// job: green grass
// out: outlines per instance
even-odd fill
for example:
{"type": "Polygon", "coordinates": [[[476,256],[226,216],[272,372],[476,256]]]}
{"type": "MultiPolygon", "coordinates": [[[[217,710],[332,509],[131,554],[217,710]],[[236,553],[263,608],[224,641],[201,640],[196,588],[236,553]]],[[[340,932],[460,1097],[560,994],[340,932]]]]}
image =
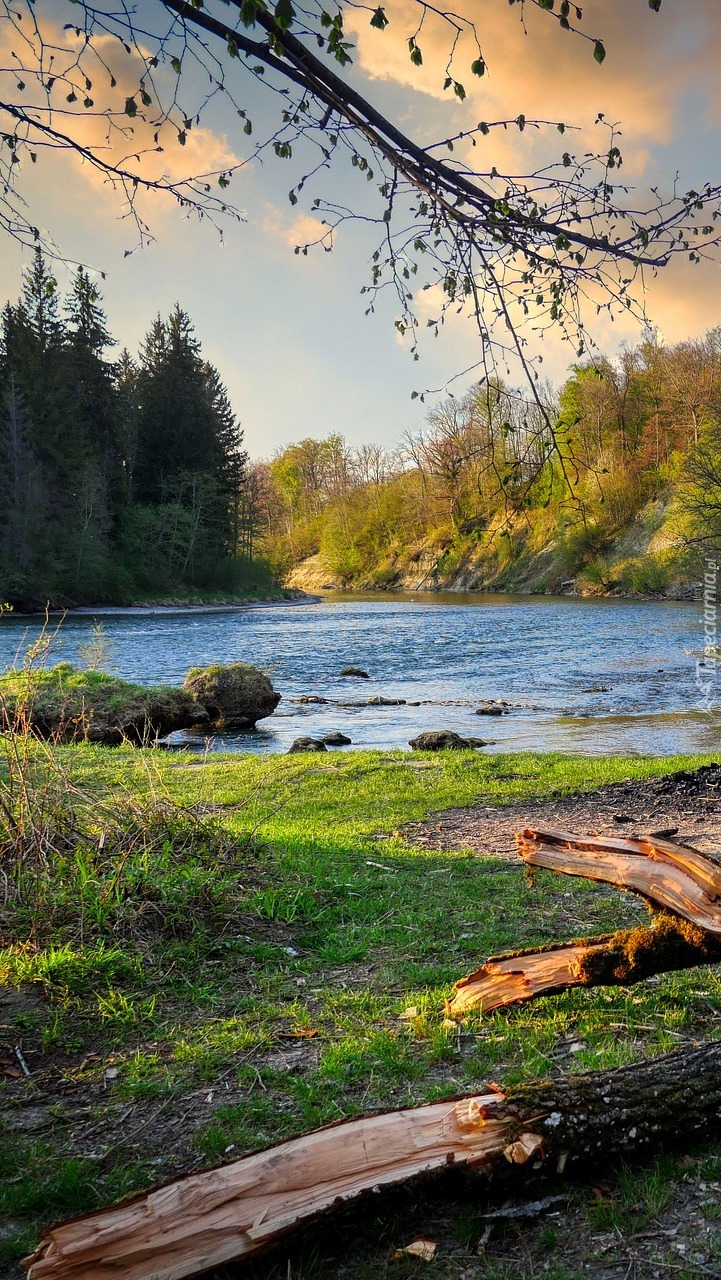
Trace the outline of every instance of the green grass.
{"type": "MultiPolygon", "coordinates": [[[[426,759],[399,752],[337,754],[319,764],[317,756],[198,758],[84,746],[59,748],[56,759],[85,803],[78,834],[46,868],[19,878],[0,917],[0,983],[17,992],[0,1039],[20,1043],[33,1072],[28,1083],[0,1079],[0,1107],[57,1094],[58,1113],[37,1137],[9,1132],[13,1161],[25,1171],[19,1183],[0,1165],[0,1211],[18,1223],[16,1234],[0,1242],[8,1259],[45,1220],[93,1207],[187,1167],[224,1160],[341,1117],[469,1091],[492,1079],[506,1085],[554,1072],[614,1066],[717,1034],[721,986],[709,969],[664,976],[630,989],[579,990],[450,1027],[444,1026],[443,1003],[455,981],[495,951],[626,926],[639,921],[638,903],[602,885],[540,873],[532,887],[518,865],[464,851],[436,853],[411,845],[398,829],[439,809],[476,802],[502,805],[700,765],[708,758],[622,759],[447,752],[426,759]],[[129,1146],[116,1118],[126,1113],[144,1120],[140,1138],[129,1146]],[[83,1098],[91,1114],[79,1121],[65,1114],[66,1093],[83,1098]],[[188,1123],[167,1133],[165,1118],[188,1114],[188,1123]]],[[[647,1205],[660,1204],[664,1189],[649,1183],[642,1192],[647,1205]]],[[[393,1277],[417,1274],[404,1263],[389,1266],[393,1277]]]]}

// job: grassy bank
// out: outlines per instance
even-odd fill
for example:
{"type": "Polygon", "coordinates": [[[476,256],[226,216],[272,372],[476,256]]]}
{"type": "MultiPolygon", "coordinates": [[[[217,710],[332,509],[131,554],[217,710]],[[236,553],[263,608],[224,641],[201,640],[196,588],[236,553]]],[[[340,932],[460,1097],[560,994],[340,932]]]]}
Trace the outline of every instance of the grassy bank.
{"type": "MultiPolygon", "coordinates": [[[[71,780],[45,848],[27,843],[23,872],[9,877],[6,904],[0,914],[0,1216],[0,1258],[8,1276],[44,1221],[88,1209],[185,1170],[226,1159],[341,1117],[472,1090],[491,1078],[505,1084],[562,1070],[614,1066],[717,1034],[721,989],[711,970],[665,976],[632,989],[569,993],[506,1013],[472,1018],[461,1031],[443,1023],[442,1003],[456,979],[493,951],[637,923],[639,903],[614,890],[540,873],[533,888],[515,864],[466,852],[434,853],[412,846],[399,828],[434,811],[479,800],[502,805],[700,765],[704,758],[651,760],[450,752],[429,758],[371,751],[318,757],[223,757],[204,763],[189,756],[71,746],[38,757],[36,781],[71,780]]],[[[390,1263],[384,1236],[345,1270],[348,1277],[415,1275],[416,1262],[390,1263]]],[[[493,1259],[476,1259],[470,1272],[445,1257],[423,1268],[427,1277],[501,1277],[493,1259]]],[[[292,1263],[302,1280],[335,1272],[311,1246],[292,1263]]],[[[651,1207],[676,1184],[659,1162],[647,1172],[651,1207]]],[[[629,1216],[633,1202],[619,1185],[604,1203],[629,1216]]],[[[478,1204],[458,1217],[459,1238],[478,1227],[478,1204]]],[[[708,1152],[699,1157],[711,1179],[721,1172],[708,1152]]],[[[573,1277],[550,1252],[557,1280],[573,1277]]],[[[272,1262],[256,1264],[255,1275],[275,1275],[272,1262]]],[[[8,830],[2,866],[10,866],[8,830]]]]}

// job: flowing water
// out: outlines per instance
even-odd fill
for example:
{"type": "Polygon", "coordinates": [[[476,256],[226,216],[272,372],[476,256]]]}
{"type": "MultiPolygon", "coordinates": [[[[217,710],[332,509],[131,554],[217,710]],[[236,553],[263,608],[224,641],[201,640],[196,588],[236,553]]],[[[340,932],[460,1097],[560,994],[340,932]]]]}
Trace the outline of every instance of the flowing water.
{"type": "MultiPolygon", "coordinates": [[[[285,751],[295,737],[341,730],[356,747],[407,747],[408,739],[424,729],[446,728],[492,741],[501,750],[558,750],[597,754],[671,753],[721,750],[721,712],[704,709],[695,674],[703,643],[703,607],[695,603],[493,595],[338,593],[313,604],[284,604],[215,612],[123,610],[69,615],[63,622],[49,660],[79,661],[79,646],[88,641],[94,622],[102,623],[109,650],[105,669],[137,682],[181,684],[188,667],[241,660],[264,667],[283,696],[277,712],[251,732],[217,735],[212,749],[261,752],[285,751]],[[511,713],[498,717],[477,716],[474,709],[486,698],[512,703],[511,713]],[[377,695],[407,700],[402,706],[350,706],[377,695]],[[368,671],[370,680],[339,678],[339,670],[350,663],[368,671]],[[326,703],[304,704],[296,700],[307,694],[327,699],[326,703]]],[[[14,661],[41,628],[38,620],[9,615],[0,620],[0,670],[14,661]]],[[[205,749],[204,739],[173,738],[205,749]]]]}

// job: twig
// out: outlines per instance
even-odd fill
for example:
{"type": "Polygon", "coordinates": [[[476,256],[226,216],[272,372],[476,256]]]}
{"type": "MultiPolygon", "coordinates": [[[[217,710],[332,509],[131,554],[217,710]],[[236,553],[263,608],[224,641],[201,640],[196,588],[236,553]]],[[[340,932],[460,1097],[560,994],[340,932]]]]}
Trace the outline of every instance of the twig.
{"type": "Polygon", "coordinates": [[[25,1077],[30,1079],[31,1073],[21,1050],[19,1046],[14,1046],[14,1053],[25,1077]]]}

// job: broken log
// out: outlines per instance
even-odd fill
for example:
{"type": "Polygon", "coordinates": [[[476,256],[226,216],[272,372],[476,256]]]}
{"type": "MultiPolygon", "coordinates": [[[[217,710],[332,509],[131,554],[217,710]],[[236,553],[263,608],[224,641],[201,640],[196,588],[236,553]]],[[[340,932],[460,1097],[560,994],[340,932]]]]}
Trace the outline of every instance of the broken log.
{"type": "Polygon", "coordinates": [[[119,1205],[60,1224],[45,1233],[38,1248],[24,1263],[30,1280],[181,1280],[272,1246],[286,1233],[335,1206],[368,1192],[459,1166],[486,1168],[539,1163],[543,1157],[556,1159],[559,1168],[622,1152],[650,1150],[662,1141],[717,1129],[721,1115],[721,1042],[607,1072],[595,1072],[523,1086],[509,1092],[467,1097],[339,1123],[215,1169],[193,1174],[119,1205]]]}
{"type": "Polygon", "coordinates": [[[483,966],[458,982],[445,1008],[449,1017],[458,1018],[473,1010],[487,1012],[538,996],[556,994],[573,986],[630,985],[656,973],[721,962],[721,865],[690,846],[651,837],[632,838],[578,837],[562,831],[526,830],[517,836],[519,852],[526,865],[605,882],[641,895],[657,913],[649,925],[547,947],[524,950],[489,959],[483,966]]]}
{"type": "Polygon", "coordinates": [[[542,995],[553,995],[576,986],[631,985],[658,973],[689,968],[700,964],[721,962],[721,938],[675,917],[665,914],[656,917],[652,924],[590,939],[575,940],[542,949],[531,949],[491,958],[482,966],[456,984],[452,998],[446,1002],[446,1016],[458,1019],[473,1010],[484,1013],[542,995]]]}
{"type": "Polygon", "coordinates": [[[656,906],[676,914],[705,930],[721,934],[721,911],[717,902],[721,896],[721,867],[698,851],[689,847],[651,838],[617,840],[598,837],[578,838],[564,832],[526,830],[517,837],[519,852],[527,866],[547,868],[566,874],[602,881],[639,894],[656,906]]]}

